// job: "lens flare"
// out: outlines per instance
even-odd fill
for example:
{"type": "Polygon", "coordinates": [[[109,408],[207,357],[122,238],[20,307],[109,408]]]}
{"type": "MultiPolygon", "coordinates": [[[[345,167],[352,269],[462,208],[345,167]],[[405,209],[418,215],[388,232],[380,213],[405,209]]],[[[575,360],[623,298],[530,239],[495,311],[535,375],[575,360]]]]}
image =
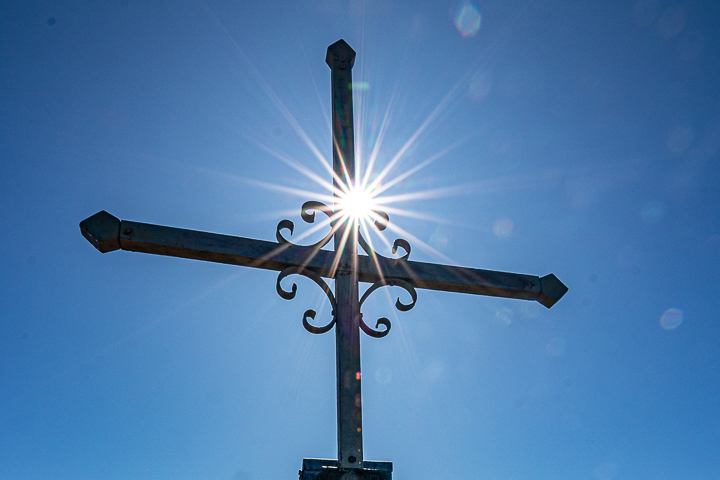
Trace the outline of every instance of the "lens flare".
{"type": "Polygon", "coordinates": [[[506,326],[510,325],[513,320],[513,311],[507,308],[501,308],[496,311],[495,316],[496,320],[500,322],[501,325],[506,326]]]}
{"type": "Polygon", "coordinates": [[[686,126],[680,125],[670,130],[667,134],[667,148],[671,154],[678,155],[686,151],[692,144],[695,136],[693,130],[686,126]]]}
{"type": "Polygon", "coordinates": [[[660,324],[663,329],[667,330],[671,330],[677,328],[683,321],[683,314],[682,310],[674,308],[670,308],[663,313],[660,319],[660,324]]]}
{"type": "Polygon", "coordinates": [[[479,8],[472,2],[467,0],[463,0],[457,8],[455,13],[454,22],[456,27],[463,37],[473,37],[479,30],[481,22],[481,16],[479,8]]]}
{"type": "Polygon", "coordinates": [[[356,82],[352,82],[351,84],[351,88],[352,90],[361,91],[366,91],[370,89],[370,85],[369,82],[363,81],[358,81],[356,82]]]}
{"type": "Polygon", "coordinates": [[[496,237],[501,238],[507,238],[511,236],[513,231],[514,227],[512,220],[508,219],[498,219],[493,225],[492,230],[496,237]]]}
{"type": "Polygon", "coordinates": [[[375,378],[378,383],[382,384],[386,384],[390,382],[392,378],[392,372],[390,368],[386,366],[378,367],[375,373],[375,378]]]}

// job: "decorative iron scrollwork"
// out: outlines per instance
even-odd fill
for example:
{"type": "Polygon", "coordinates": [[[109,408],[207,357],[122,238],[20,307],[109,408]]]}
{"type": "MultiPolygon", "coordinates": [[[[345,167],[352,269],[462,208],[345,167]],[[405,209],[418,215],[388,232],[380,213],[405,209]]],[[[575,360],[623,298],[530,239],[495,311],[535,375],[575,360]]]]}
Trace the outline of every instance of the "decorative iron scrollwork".
{"type": "MultiPolygon", "coordinates": [[[[398,286],[404,288],[410,295],[412,299],[410,303],[405,303],[401,302],[399,296],[395,303],[396,308],[401,311],[408,311],[414,307],[417,301],[417,293],[412,284],[404,280],[397,278],[384,278],[370,286],[364,293],[360,299],[359,304],[361,308],[365,300],[376,290],[384,286],[398,286]]],[[[391,323],[387,317],[380,317],[377,321],[374,329],[370,327],[365,323],[361,313],[359,324],[362,330],[368,335],[377,338],[385,337],[389,332],[391,327],[391,323]],[[386,328],[383,330],[377,330],[381,325],[386,328]]]]}
{"type": "MultiPolygon", "coordinates": [[[[285,290],[280,283],[285,277],[295,274],[305,276],[317,284],[325,293],[332,307],[332,320],[324,326],[314,326],[309,321],[315,319],[317,312],[312,309],[306,310],[303,315],[302,325],[309,333],[320,334],[328,332],[336,323],[336,313],[337,309],[336,300],[329,286],[318,274],[301,266],[292,266],[281,271],[278,276],[276,284],[277,293],[286,300],[292,300],[297,294],[297,284],[293,283],[290,290],[285,290]]],[[[407,311],[413,308],[417,301],[417,294],[412,284],[405,280],[390,277],[377,281],[366,290],[359,301],[359,308],[374,291],[385,286],[398,286],[406,290],[411,295],[411,302],[403,303],[398,296],[395,305],[399,311],[407,311]]],[[[307,247],[319,249],[329,243],[337,229],[335,225],[333,212],[331,208],[321,202],[309,201],[303,204],[301,210],[301,218],[307,223],[314,223],[316,212],[322,212],[328,216],[331,227],[330,232],[320,241],[307,247]]],[[[399,247],[406,253],[398,258],[385,257],[374,251],[362,235],[358,231],[358,241],[363,250],[372,258],[379,258],[389,261],[407,260],[410,254],[411,248],[410,243],[403,239],[394,240],[391,253],[396,254],[399,247]]],[[[391,321],[385,317],[381,317],[377,320],[374,328],[367,325],[360,313],[359,324],[360,328],[368,335],[377,338],[385,337],[391,329],[391,321]]],[[[295,224],[289,220],[283,220],[278,223],[276,231],[277,241],[281,244],[295,245],[291,241],[283,236],[282,230],[288,230],[292,236],[295,224]]],[[[389,223],[389,216],[383,211],[374,211],[375,216],[374,225],[378,231],[385,230],[389,223]]]]}
{"type": "Polygon", "coordinates": [[[300,266],[293,266],[285,269],[280,272],[277,279],[276,286],[277,293],[284,299],[291,300],[296,296],[297,290],[297,284],[293,283],[290,291],[286,290],[282,287],[281,282],[284,278],[290,275],[295,274],[301,275],[314,281],[325,293],[331,305],[332,309],[331,314],[333,318],[327,325],[319,327],[310,324],[309,319],[314,320],[317,312],[313,309],[309,309],[304,312],[302,323],[304,328],[309,332],[315,334],[321,334],[330,330],[336,322],[336,303],[335,298],[330,288],[324,280],[317,274],[300,266]]]}
{"type": "MultiPolygon", "coordinates": [[[[314,223],[315,219],[315,211],[322,212],[327,215],[330,220],[331,228],[329,233],[320,241],[314,244],[307,246],[309,247],[319,249],[326,245],[332,238],[336,230],[332,224],[332,209],[323,203],[315,201],[308,201],[303,204],[301,208],[301,218],[307,223],[314,223]]],[[[295,244],[283,236],[281,231],[287,229],[292,237],[295,224],[291,221],[286,219],[279,222],[276,229],[276,239],[281,244],[295,244]]]]}
{"type": "Polygon", "coordinates": [[[409,242],[404,239],[400,238],[394,240],[391,252],[396,255],[398,248],[402,248],[406,253],[400,257],[396,258],[385,257],[373,250],[368,243],[360,233],[358,233],[358,241],[363,250],[372,258],[378,257],[388,261],[407,260],[409,257],[411,250],[409,242]]]}
{"type": "MultiPolygon", "coordinates": [[[[394,256],[397,252],[398,248],[402,248],[404,250],[405,254],[397,258],[390,258],[379,254],[371,248],[371,247],[359,231],[358,234],[358,242],[367,255],[372,258],[377,257],[391,261],[403,260],[403,261],[408,259],[411,251],[411,246],[407,240],[400,238],[394,240],[392,247],[392,252],[394,256]]],[[[374,226],[378,231],[382,231],[386,229],[389,223],[389,218],[388,214],[382,211],[377,210],[372,212],[378,217],[374,221],[374,226]]]]}
{"type": "Polygon", "coordinates": [[[372,212],[379,217],[374,220],[374,226],[378,231],[382,231],[386,229],[389,223],[389,217],[387,213],[379,210],[376,210],[372,212]]]}

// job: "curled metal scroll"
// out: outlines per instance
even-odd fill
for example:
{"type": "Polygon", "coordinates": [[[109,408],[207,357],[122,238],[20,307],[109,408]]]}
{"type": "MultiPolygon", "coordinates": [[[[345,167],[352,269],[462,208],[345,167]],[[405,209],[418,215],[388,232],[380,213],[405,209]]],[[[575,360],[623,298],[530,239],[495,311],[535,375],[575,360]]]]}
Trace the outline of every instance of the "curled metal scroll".
{"type": "Polygon", "coordinates": [[[371,257],[378,257],[390,261],[403,260],[407,260],[409,256],[411,251],[411,247],[409,243],[405,240],[400,238],[396,239],[393,243],[392,249],[392,253],[396,255],[398,247],[403,249],[406,253],[400,257],[394,258],[386,257],[375,252],[360,233],[358,233],[358,241],[363,250],[371,257]]]}
{"type": "Polygon", "coordinates": [[[376,210],[372,212],[380,218],[375,219],[374,224],[375,228],[379,231],[382,231],[386,229],[389,223],[389,217],[387,213],[379,210],[376,210]]]}
{"type": "MultiPolygon", "coordinates": [[[[395,303],[396,308],[401,311],[408,311],[414,307],[417,301],[417,294],[412,284],[404,280],[397,278],[384,278],[370,286],[364,293],[360,299],[359,303],[361,308],[364,301],[376,290],[384,286],[398,286],[404,288],[410,295],[412,299],[410,303],[405,303],[401,302],[399,296],[395,303]]],[[[377,338],[385,337],[389,332],[391,327],[391,323],[388,318],[382,317],[378,319],[374,329],[365,324],[361,313],[359,324],[362,330],[368,335],[377,338]],[[381,325],[386,328],[383,330],[377,330],[381,325]]]]}
{"type": "Polygon", "coordinates": [[[297,284],[293,283],[289,291],[284,289],[281,285],[281,281],[286,277],[293,274],[298,274],[307,277],[316,283],[325,293],[331,305],[332,309],[331,314],[333,318],[331,322],[324,326],[318,327],[311,324],[308,319],[314,320],[317,312],[313,309],[309,309],[304,312],[302,324],[308,332],[315,334],[321,334],[330,330],[336,322],[336,303],[335,298],[330,288],[324,280],[317,274],[300,266],[292,266],[281,271],[278,276],[276,283],[276,289],[278,294],[284,299],[291,300],[296,296],[297,290],[297,284]]]}
{"type": "MultiPolygon", "coordinates": [[[[303,204],[301,208],[301,218],[307,223],[314,223],[315,219],[315,211],[319,211],[325,213],[332,221],[332,212],[331,208],[321,202],[313,201],[308,201],[303,204]]],[[[279,222],[276,229],[276,238],[279,243],[284,244],[294,244],[289,240],[282,235],[281,231],[285,229],[289,230],[291,237],[293,234],[295,224],[291,221],[286,219],[279,222]]],[[[307,246],[318,249],[323,247],[332,239],[336,229],[331,227],[330,232],[320,241],[314,244],[307,246]]]]}
{"type": "MultiPolygon", "coordinates": [[[[394,240],[392,247],[392,253],[396,254],[398,248],[402,248],[405,252],[405,254],[397,258],[390,258],[379,254],[371,248],[360,232],[358,232],[358,241],[363,250],[371,257],[379,257],[391,261],[408,259],[411,251],[411,246],[407,240],[399,238],[394,240]]],[[[378,210],[373,212],[378,217],[374,222],[375,228],[379,231],[385,230],[389,223],[389,217],[387,213],[378,210]]]]}

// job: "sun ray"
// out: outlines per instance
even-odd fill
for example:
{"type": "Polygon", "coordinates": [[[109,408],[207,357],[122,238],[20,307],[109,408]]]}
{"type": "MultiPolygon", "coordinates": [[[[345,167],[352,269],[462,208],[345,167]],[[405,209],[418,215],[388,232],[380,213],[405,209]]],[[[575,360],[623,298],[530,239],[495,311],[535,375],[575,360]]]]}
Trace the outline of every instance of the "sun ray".
{"type": "Polygon", "coordinates": [[[297,235],[293,234],[293,241],[299,241],[304,239],[327,226],[331,226],[331,232],[337,231],[337,229],[335,221],[343,215],[339,213],[335,213],[330,217],[322,220],[301,234],[297,235]]]}
{"type": "MultiPolygon", "coordinates": [[[[365,234],[364,238],[365,238],[371,248],[374,248],[372,236],[370,234],[370,228],[368,225],[368,221],[363,221],[359,223],[365,234]]],[[[385,246],[385,247],[390,248],[391,246],[390,242],[386,239],[384,235],[377,235],[381,240],[385,246]]],[[[378,218],[381,218],[377,215],[374,215],[378,218]]]]}
{"type": "Polygon", "coordinates": [[[545,187],[557,184],[560,177],[558,170],[554,169],[547,169],[536,172],[531,172],[515,175],[504,176],[491,179],[445,187],[382,197],[382,205],[415,200],[425,200],[463,195],[479,192],[483,193],[534,188],[540,185],[545,187]]]}
{"type": "Polygon", "coordinates": [[[225,172],[210,168],[193,165],[187,166],[192,169],[209,175],[213,175],[231,181],[259,187],[274,191],[277,191],[305,198],[309,196],[312,198],[316,198],[324,202],[332,202],[334,198],[331,194],[324,194],[311,190],[307,190],[289,187],[264,181],[257,180],[232,173],[225,172]]]}
{"type": "Polygon", "coordinates": [[[415,200],[426,200],[462,195],[477,190],[479,187],[478,183],[469,183],[447,187],[441,187],[437,188],[383,197],[383,205],[387,205],[392,203],[405,202],[415,200]]]}
{"type": "MultiPolygon", "coordinates": [[[[365,59],[364,50],[365,46],[366,10],[366,4],[362,3],[360,7],[362,10],[361,17],[360,36],[359,60],[358,77],[364,80],[365,68],[365,59]]],[[[358,128],[358,136],[360,139],[364,138],[365,130],[363,122],[361,120],[365,115],[366,110],[364,98],[359,90],[357,97],[359,105],[357,111],[359,115],[357,124],[358,128]]],[[[362,164],[364,157],[364,149],[362,141],[357,141],[355,145],[357,152],[355,167],[355,172],[353,172],[353,179],[357,180],[362,169],[362,164]]],[[[351,84],[351,94],[354,98],[356,89],[351,84]]]]}
{"type": "MultiPolygon", "coordinates": [[[[375,255],[371,255],[367,252],[370,258],[380,276],[381,280],[384,280],[386,278],[378,257],[375,255]]],[[[365,237],[372,251],[375,252],[375,248],[372,242],[372,238],[369,234],[369,231],[365,222],[362,222],[362,227],[365,233],[365,237]]],[[[389,246],[389,242],[382,236],[380,236],[381,240],[389,246]]]]}
{"type": "Polygon", "coordinates": [[[300,189],[275,184],[268,182],[251,179],[232,174],[223,173],[222,175],[233,180],[243,183],[253,185],[267,189],[281,192],[305,198],[309,197],[312,198],[316,198],[324,202],[333,202],[334,197],[328,194],[322,194],[315,191],[300,189]]]}
{"type": "Polygon", "coordinates": [[[435,222],[438,223],[450,225],[455,225],[456,223],[446,219],[425,213],[417,212],[418,211],[404,209],[385,206],[379,203],[381,210],[388,214],[396,215],[402,217],[435,222]]]}
{"type": "Polygon", "coordinates": [[[385,133],[386,133],[391,115],[391,109],[394,102],[398,86],[399,86],[399,79],[396,83],[387,105],[384,116],[370,155],[367,168],[361,184],[362,188],[366,188],[375,165],[381,146],[383,142],[385,133]]]}
{"type": "Polygon", "coordinates": [[[373,191],[377,186],[399,161],[412,144],[416,142],[418,137],[424,132],[447,106],[460,85],[459,81],[457,84],[452,87],[424,121],[405,143],[370,185],[368,188],[373,191]]]}
{"type": "Polygon", "coordinates": [[[410,241],[412,241],[413,245],[417,245],[419,249],[436,257],[450,263],[455,263],[451,258],[439,251],[429,245],[405,230],[392,223],[389,223],[387,228],[398,234],[399,236],[404,237],[410,241]]]}
{"type": "Polygon", "coordinates": [[[247,139],[257,145],[257,146],[300,173],[318,184],[322,188],[329,191],[335,191],[335,187],[329,182],[318,175],[306,167],[300,164],[289,156],[284,155],[257,141],[252,139],[247,139]]]}
{"type": "Polygon", "coordinates": [[[253,74],[263,90],[293,129],[320,162],[323,167],[328,173],[333,174],[333,170],[330,163],[314,143],[296,119],[270,86],[265,81],[260,75],[254,67],[252,67],[253,74]]]}
{"type": "MultiPolygon", "coordinates": [[[[346,228],[344,231],[339,243],[335,245],[335,253],[331,267],[332,277],[335,277],[335,273],[337,270],[343,252],[347,243],[350,232],[354,229],[346,228]]],[[[345,221],[346,217],[343,216],[338,222],[338,225],[345,221]]]]}
{"type": "Polygon", "coordinates": [[[469,140],[469,136],[455,142],[434,155],[403,173],[393,178],[393,179],[386,183],[378,185],[373,191],[373,194],[378,196],[393,186],[399,183],[447,154],[464,143],[469,140]]]}
{"type": "Polygon", "coordinates": [[[328,159],[324,156],[294,116],[253,64],[240,46],[214,12],[213,17],[220,28],[242,59],[248,66],[253,77],[265,94],[280,112],[293,129],[320,162],[324,169],[331,174],[333,174],[333,169],[331,164],[328,159]]]}
{"type": "Polygon", "coordinates": [[[324,117],[328,131],[332,129],[331,117],[328,111],[325,107],[325,104],[323,100],[317,83],[313,74],[313,70],[311,66],[311,63],[305,55],[306,60],[306,64],[308,71],[308,76],[310,79],[314,88],[319,105],[324,117]]]}
{"type": "Polygon", "coordinates": [[[348,175],[348,170],[342,150],[341,146],[337,144],[337,139],[333,139],[333,146],[337,155],[339,161],[341,172],[341,177],[333,171],[333,177],[335,181],[335,186],[341,190],[345,193],[349,192],[349,191],[352,186],[347,184],[347,179],[351,178],[349,174],[348,175]]]}

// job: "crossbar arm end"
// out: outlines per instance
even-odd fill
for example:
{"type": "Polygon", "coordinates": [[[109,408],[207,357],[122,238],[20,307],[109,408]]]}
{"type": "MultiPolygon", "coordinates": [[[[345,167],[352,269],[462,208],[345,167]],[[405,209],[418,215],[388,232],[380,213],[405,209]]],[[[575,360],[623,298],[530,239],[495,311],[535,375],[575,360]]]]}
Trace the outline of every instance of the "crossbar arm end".
{"type": "Polygon", "coordinates": [[[101,211],[84,220],[79,224],[82,234],[94,247],[102,253],[106,253],[112,251],[120,249],[120,220],[112,215],[105,211],[101,211]]]}
{"type": "Polygon", "coordinates": [[[568,287],[563,284],[554,274],[549,274],[540,278],[541,291],[537,299],[537,301],[549,309],[562,298],[568,290],[568,287]]]}

